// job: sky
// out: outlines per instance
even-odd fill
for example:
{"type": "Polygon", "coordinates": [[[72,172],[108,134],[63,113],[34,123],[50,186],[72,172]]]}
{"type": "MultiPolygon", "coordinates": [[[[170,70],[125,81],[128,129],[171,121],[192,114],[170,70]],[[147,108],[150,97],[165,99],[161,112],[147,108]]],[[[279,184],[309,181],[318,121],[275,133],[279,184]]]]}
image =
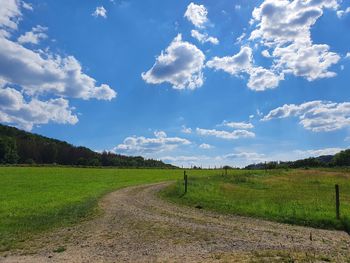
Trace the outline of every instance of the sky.
{"type": "Polygon", "coordinates": [[[94,0],[84,1],[59,0],[0,0],[0,122],[4,124],[100,151],[104,150],[126,155],[139,155],[186,167],[193,165],[208,167],[227,165],[242,167],[246,164],[275,160],[290,160],[335,153],[350,146],[350,2],[343,0],[206,0],[200,1],[170,0],[94,0]]]}

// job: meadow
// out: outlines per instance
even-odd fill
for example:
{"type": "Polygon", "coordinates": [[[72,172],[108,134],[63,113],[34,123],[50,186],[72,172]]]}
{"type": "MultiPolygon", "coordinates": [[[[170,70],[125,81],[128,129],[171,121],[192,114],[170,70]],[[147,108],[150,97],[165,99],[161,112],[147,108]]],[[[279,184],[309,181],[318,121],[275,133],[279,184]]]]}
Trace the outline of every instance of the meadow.
{"type": "Polygon", "coordinates": [[[128,186],[146,184],[167,181],[175,181],[160,193],[161,197],[176,203],[226,213],[263,218],[275,221],[324,228],[350,230],[350,175],[349,170],[284,170],[258,171],[230,170],[226,176],[222,170],[188,170],[188,192],[184,196],[183,175],[183,170],[151,169],[110,169],[88,168],[50,167],[0,167],[0,252],[19,247],[34,235],[57,228],[72,225],[100,214],[97,204],[100,198],[109,192],[128,186]],[[335,197],[334,184],[339,184],[341,201],[341,220],[336,220],[335,215],[335,197]]]}
{"type": "Polygon", "coordinates": [[[256,217],[279,222],[329,229],[338,229],[350,232],[350,170],[342,170],[328,169],[311,170],[299,169],[297,170],[284,170],[258,171],[230,170],[227,175],[210,176],[198,178],[191,176],[191,170],[188,174],[188,192],[184,194],[183,179],[165,189],[160,193],[162,197],[179,204],[231,214],[256,217]],[[340,186],[340,219],[336,219],[335,196],[335,183],[340,186]]]}
{"type": "MultiPolygon", "coordinates": [[[[87,168],[41,167],[0,167],[0,251],[5,251],[18,246],[36,234],[56,228],[75,224],[98,214],[97,205],[98,200],[105,194],[120,188],[135,185],[146,184],[182,178],[183,170],[139,169],[109,169],[87,168]]],[[[201,175],[202,171],[193,171],[193,176],[201,175]]],[[[205,174],[213,174],[213,170],[205,174]]]]}

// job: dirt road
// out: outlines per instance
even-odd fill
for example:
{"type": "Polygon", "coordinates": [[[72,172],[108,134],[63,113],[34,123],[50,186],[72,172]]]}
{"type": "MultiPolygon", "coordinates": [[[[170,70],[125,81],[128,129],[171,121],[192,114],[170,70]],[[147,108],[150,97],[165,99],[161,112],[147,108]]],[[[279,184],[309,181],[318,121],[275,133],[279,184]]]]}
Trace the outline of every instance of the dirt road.
{"type": "Polygon", "coordinates": [[[0,262],[123,262],[273,262],[350,262],[350,236],[344,232],[321,230],[303,227],[293,226],[244,217],[222,215],[194,208],[180,207],[161,200],[155,196],[157,192],[168,184],[166,183],[152,185],[127,188],[109,194],[101,200],[100,206],[104,211],[104,215],[71,228],[62,229],[31,241],[24,250],[13,251],[4,257],[0,257],[0,262]]]}

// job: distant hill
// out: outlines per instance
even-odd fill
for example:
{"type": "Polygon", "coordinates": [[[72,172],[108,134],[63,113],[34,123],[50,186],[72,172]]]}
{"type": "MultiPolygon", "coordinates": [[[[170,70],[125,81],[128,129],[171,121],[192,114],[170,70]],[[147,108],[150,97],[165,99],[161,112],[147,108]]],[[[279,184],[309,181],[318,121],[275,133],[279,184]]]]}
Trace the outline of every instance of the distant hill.
{"type": "Polygon", "coordinates": [[[317,157],[312,157],[304,159],[296,160],[297,161],[278,162],[276,161],[264,163],[251,164],[245,167],[245,169],[267,169],[286,168],[290,168],[323,167],[350,167],[350,149],[339,152],[334,155],[325,155],[317,157]]]}
{"type": "Polygon", "coordinates": [[[146,159],[140,156],[136,157],[125,156],[108,152],[98,153],[91,150],[85,147],[76,147],[66,142],[31,133],[12,127],[0,124],[0,164],[48,164],[71,165],[98,166],[132,167],[143,168],[175,168],[175,166],[151,159],[146,159]]]}

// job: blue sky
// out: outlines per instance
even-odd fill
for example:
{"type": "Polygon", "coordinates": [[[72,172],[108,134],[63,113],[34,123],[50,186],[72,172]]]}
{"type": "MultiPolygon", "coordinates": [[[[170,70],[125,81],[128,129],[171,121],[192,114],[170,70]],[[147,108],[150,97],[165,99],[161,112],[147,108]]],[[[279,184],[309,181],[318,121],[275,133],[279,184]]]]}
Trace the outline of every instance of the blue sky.
{"type": "Polygon", "coordinates": [[[0,122],[47,136],[67,141],[75,145],[83,145],[95,150],[107,150],[128,155],[140,155],[186,166],[195,165],[210,166],[227,164],[237,166],[268,160],[288,160],[333,153],[350,146],[350,33],[350,5],[346,1],[332,0],[186,1],[135,0],[41,1],[0,0],[0,122]]]}

